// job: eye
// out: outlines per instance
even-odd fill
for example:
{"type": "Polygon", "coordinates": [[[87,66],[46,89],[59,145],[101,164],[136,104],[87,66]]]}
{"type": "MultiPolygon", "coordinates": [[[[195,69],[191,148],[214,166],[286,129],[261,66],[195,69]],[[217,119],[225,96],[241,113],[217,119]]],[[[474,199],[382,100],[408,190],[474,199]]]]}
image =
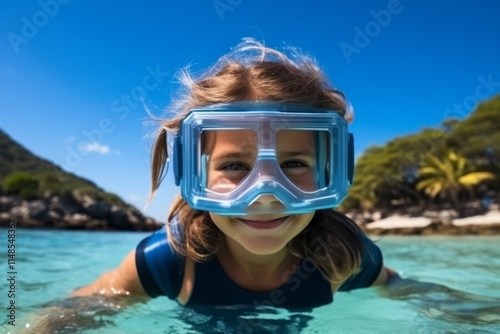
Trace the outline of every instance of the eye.
{"type": "Polygon", "coordinates": [[[249,169],[247,166],[241,163],[236,162],[232,162],[222,165],[219,169],[219,170],[226,171],[248,171],[249,169]]]}
{"type": "Polygon", "coordinates": [[[281,168],[300,168],[309,167],[307,164],[301,161],[295,160],[291,160],[293,161],[288,161],[281,164],[281,168]]]}

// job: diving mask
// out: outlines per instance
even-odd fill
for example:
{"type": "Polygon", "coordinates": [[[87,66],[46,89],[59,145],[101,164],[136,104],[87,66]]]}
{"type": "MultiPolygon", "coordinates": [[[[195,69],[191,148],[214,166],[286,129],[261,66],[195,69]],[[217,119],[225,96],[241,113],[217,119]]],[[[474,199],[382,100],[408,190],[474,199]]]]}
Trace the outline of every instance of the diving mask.
{"type": "Polygon", "coordinates": [[[353,136],[348,132],[347,123],[341,114],[335,111],[307,106],[252,101],[207,106],[190,110],[182,122],[173,144],[173,160],[175,183],[181,187],[181,195],[192,208],[222,215],[275,214],[300,214],[317,210],[337,207],[346,196],[352,182],[354,165],[353,136]],[[265,205],[258,199],[262,196],[274,196],[275,201],[266,201],[265,205]]]}

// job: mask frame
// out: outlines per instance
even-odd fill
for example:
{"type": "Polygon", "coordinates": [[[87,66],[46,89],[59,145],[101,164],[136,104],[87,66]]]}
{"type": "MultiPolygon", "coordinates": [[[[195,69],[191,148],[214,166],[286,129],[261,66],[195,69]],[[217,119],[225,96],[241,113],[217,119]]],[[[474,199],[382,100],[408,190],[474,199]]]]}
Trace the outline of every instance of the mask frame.
{"type": "Polygon", "coordinates": [[[344,200],[353,181],[354,161],[354,150],[353,135],[349,133],[347,122],[338,111],[302,105],[250,101],[211,105],[190,110],[181,123],[179,133],[175,136],[173,144],[173,161],[175,184],[181,187],[181,195],[193,209],[212,212],[221,215],[243,216],[250,214],[300,214],[322,209],[335,208],[344,200]],[[206,188],[206,179],[205,156],[202,152],[201,136],[204,131],[219,130],[241,130],[254,130],[258,137],[258,151],[255,165],[243,182],[230,191],[223,193],[213,192],[206,188]],[[328,132],[328,145],[317,146],[319,172],[318,189],[313,191],[303,191],[289,181],[279,166],[275,149],[275,134],[281,130],[307,130],[328,132]],[[283,204],[279,208],[267,209],[252,209],[252,205],[261,195],[274,195],[283,204]],[[324,148],[328,147],[329,153],[324,148]]]}

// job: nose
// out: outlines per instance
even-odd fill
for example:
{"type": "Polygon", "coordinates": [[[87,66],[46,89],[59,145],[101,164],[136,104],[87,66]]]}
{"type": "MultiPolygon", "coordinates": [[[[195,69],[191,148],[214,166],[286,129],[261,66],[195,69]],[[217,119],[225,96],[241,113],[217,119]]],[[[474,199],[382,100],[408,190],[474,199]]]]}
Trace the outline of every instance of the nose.
{"type": "Polygon", "coordinates": [[[277,174],[277,169],[280,168],[276,159],[276,154],[274,150],[262,150],[265,152],[260,152],[258,159],[262,160],[259,160],[254,168],[257,170],[257,174],[260,181],[271,181],[275,179],[277,174]]]}
{"type": "Polygon", "coordinates": [[[268,213],[281,212],[286,209],[285,205],[277,198],[271,194],[263,194],[258,197],[248,208],[248,212],[268,213]]]}

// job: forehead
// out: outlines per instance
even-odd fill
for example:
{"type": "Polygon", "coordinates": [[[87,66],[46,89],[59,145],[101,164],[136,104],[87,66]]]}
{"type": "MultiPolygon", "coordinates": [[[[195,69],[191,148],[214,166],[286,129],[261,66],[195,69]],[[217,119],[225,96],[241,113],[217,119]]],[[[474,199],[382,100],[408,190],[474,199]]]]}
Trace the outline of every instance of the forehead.
{"type": "MultiPolygon", "coordinates": [[[[255,150],[258,146],[258,134],[252,130],[211,130],[209,131],[205,131],[202,136],[203,146],[205,150],[232,149],[247,150],[255,150]]],[[[269,134],[273,136],[278,150],[294,149],[303,147],[306,148],[310,148],[314,147],[315,140],[315,132],[307,130],[284,130],[269,134]]],[[[269,136],[264,133],[261,137],[269,136]]]]}

